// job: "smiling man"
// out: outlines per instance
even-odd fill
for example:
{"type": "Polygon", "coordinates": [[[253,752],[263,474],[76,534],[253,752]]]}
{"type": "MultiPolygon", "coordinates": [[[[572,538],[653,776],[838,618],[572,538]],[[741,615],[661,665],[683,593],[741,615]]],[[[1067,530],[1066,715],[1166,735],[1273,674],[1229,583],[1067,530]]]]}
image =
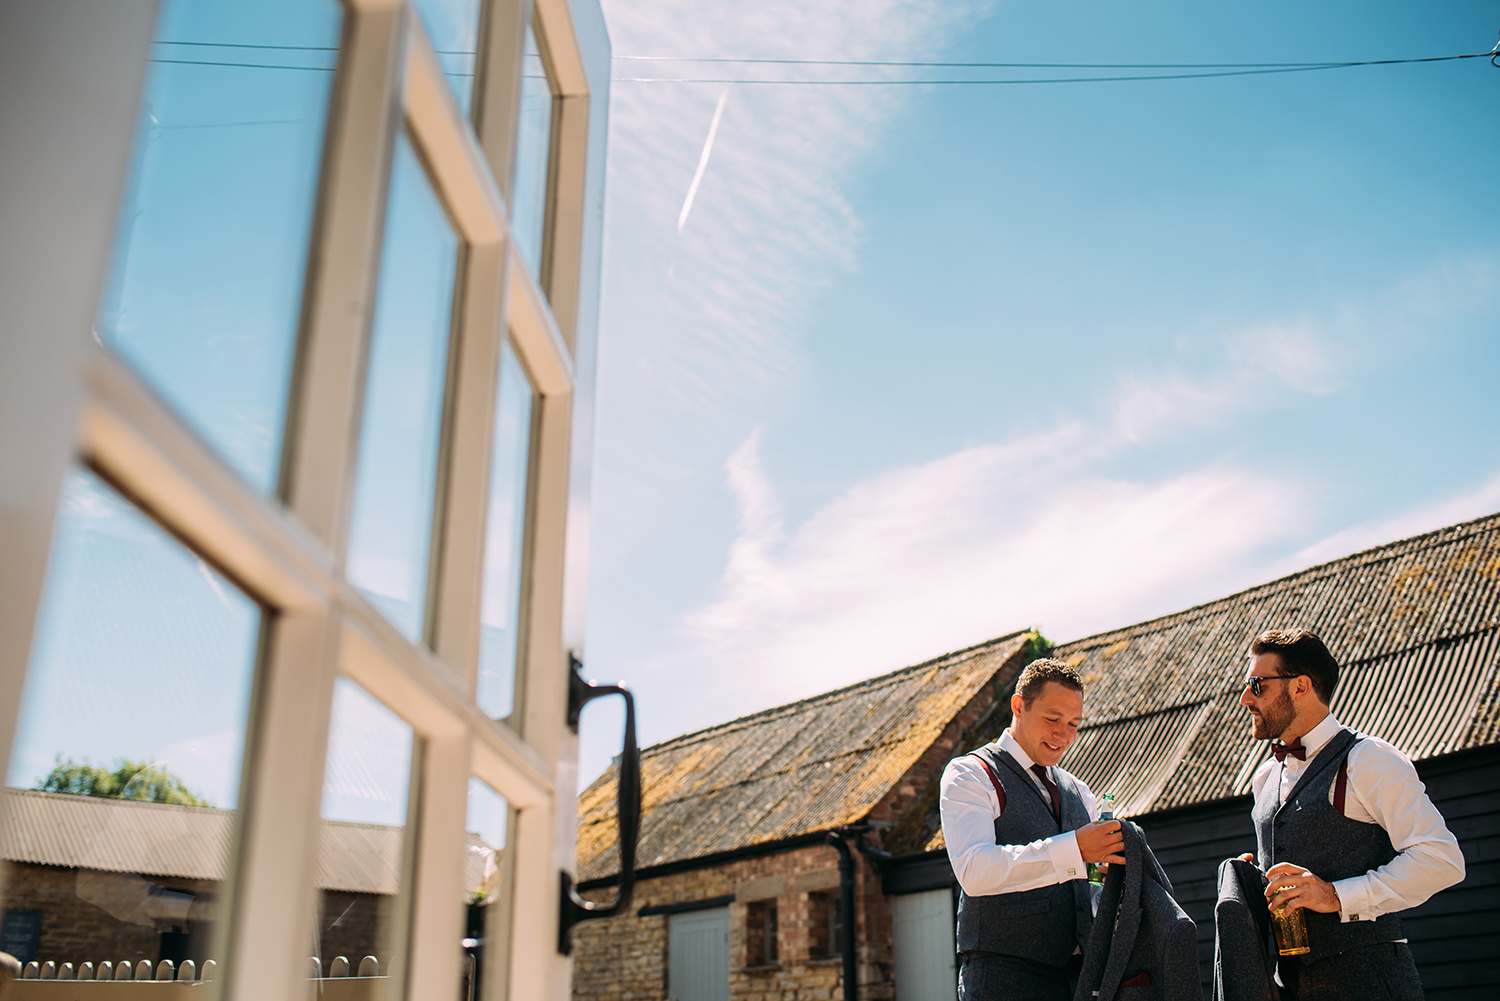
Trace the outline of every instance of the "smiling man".
{"type": "Polygon", "coordinates": [[[1255,638],[1241,703],[1250,715],[1256,740],[1272,740],[1273,755],[1252,777],[1259,865],[1269,879],[1265,893],[1277,903],[1304,910],[1311,953],[1281,959],[1276,968],[1284,1001],[1380,997],[1420,1001],[1423,991],[1398,915],[1465,877],[1464,857],[1408,758],[1387,742],[1343,728],[1328,709],[1339,675],[1339,666],[1319,637],[1306,630],[1272,630],[1255,638]]]}
{"type": "Polygon", "coordinates": [[[959,1001],[1064,1001],[1071,998],[1082,946],[1088,938],[1092,917],[1085,862],[1125,863],[1119,821],[1097,822],[1099,807],[1087,786],[1057,765],[1077,735],[1083,714],[1084,694],[1080,677],[1064,662],[1044,658],[1024,667],[1011,700],[1013,722],[998,740],[949,762],[942,777],[940,806],[943,832],[951,864],[961,888],[957,934],[960,962],[959,1001]]]}

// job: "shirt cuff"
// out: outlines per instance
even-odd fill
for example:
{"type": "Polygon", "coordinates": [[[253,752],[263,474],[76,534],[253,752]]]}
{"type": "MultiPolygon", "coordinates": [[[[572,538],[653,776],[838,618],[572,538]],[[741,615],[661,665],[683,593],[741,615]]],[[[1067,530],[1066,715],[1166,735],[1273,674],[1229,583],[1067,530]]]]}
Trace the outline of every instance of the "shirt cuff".
{"type": "Polygon", "coordinates": [[[1076,841],[1076,832],[1071,831],[1046,840],[1048,858],[1052,865],[1057,883],[1065,882],[1076,879],[1087,879],[1086,868],[1076,841]]]}
{"type": "Polygon", "coordinates": [[[1382,915],[1372,904],[1369,897],[1366,877],[1354,877],[1347,879],[1335,881],[1331,884],[1337,893],[1340,903],[1340,922],[1363,921],[1373,921],[1382,915]]]}

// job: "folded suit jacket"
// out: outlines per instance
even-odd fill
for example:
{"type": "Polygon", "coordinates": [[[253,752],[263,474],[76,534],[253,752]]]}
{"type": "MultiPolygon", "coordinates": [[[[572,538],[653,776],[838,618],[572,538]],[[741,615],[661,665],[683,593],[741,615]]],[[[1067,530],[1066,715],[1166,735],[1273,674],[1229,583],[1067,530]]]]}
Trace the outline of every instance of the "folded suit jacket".
{"type": "Polygon", "coordinates": [[[1196,926],[1173,897],[1171,885],[1138,826],[1129,821],[1121,821],[1126,865],[1113,865],[1109,868],[1083,961],[1074,1001],[1107,1001],[1137,999],[1144,1001],[1201,1001],[1202,995],[1198,972],[1196,926]]]}
{"type": "Polygon", "coordinates": [[[1252,863],[1234,857],[1221,863],[1218,873],[1218,893],[1215,911],[1215,951],[1213,1001],[1277,1001],[1279,994],[1272,978],[1270,919],[1263,892],[1267,882],[1265,875],[1252,863]]]}

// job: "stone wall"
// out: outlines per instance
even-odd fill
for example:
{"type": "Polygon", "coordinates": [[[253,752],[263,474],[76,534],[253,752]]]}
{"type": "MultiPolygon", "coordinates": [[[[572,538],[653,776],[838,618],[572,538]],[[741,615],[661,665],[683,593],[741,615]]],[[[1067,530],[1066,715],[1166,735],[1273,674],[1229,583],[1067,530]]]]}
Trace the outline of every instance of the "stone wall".
{"type": "MultiPolygon", "coordinates": [[[[735,1001],[835,1001],[842,998],[842,959],[818,954],[810,894],[832,892],[836,901],[839,888],[838,855],[832,846],[816,845],[638,882],[630,915],[580,925],[574,932],[574,1001],[665,1001],[668,997],[668,951],[670,915],[639,915],[642,909],[732,896],[729,906],[729,994],[735,1001]],[[776,963],[752,967],[746,965],[746,915],[750,903],[775,901],[778,931],[776,963]]],[[[893,996],[890,901],[880,893],[879,875],[866,857],[855,854],[856,934],[860,999],[879,1001],[893,996]]],[[[588,894],[593,899],[610,899],[612,889],[588,894]]]]}

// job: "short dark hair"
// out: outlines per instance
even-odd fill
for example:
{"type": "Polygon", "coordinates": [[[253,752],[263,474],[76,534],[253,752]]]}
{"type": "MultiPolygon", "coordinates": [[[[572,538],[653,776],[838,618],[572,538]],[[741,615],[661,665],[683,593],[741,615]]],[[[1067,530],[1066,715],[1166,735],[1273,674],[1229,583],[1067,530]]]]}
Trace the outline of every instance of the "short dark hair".
{"type": "Polygon", "coordinates": [[[1084,689],[1082,680],[1072,666],[1063,661],[1049,658],[1034,660],[1023,669],[1017,681],[1016,692],[1021,695],[1024,705],[1029,709],[1041,692],[1046,683],[1055,682],[1081,693],[1084,689]]]}
{"type": "Polygon", "coordinates": [[[1268,630],[1256,637],[1250,649],[1252,655],[1274,653],[1280,657],[1285,671],[1292,676],[1307,675],[1312,682],[1315,691],[1324,705],[1329,704],[1339,679],[1339,665],[1322,640],[1310,630],[1300,629],[1268,630]]]}

